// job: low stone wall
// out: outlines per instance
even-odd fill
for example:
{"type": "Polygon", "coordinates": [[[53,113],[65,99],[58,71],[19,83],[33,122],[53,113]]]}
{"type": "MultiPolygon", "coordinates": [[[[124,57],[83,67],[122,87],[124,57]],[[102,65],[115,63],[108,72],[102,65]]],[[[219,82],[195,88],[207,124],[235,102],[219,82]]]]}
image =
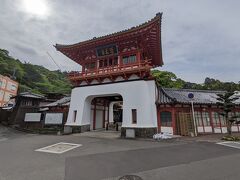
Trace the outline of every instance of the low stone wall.
{"type": "Polygon", "coordinates": [[[64,133],[82,133],[88,131],[90,131],[90,125],[85,125],[81,126],[65,126],[64,129],[64,133]]]}
{"type": "Polygon", "coordinates": [[[135,131],[135,137],[146,138],[152,138],[154,134],[158,133],[157,132],[157,128],[134,128],[122,127],[121,130],[121,137],[125,138],[126,136],[126,129],[134,129],[135,131]]]}

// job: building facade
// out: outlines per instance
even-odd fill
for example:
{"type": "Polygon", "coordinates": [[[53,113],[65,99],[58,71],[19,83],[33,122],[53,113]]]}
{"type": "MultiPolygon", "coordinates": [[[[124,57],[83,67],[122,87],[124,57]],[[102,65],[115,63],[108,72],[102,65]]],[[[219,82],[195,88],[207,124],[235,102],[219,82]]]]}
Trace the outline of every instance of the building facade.
{"type": "Polygon", "coordinates": [[[6,76],[4,76],[0,75],[0,107],[2,107],[11,100],[10,99],[10,98],[16,95],[17,95],[18,87],[18,82],[17,82],[6,76]]]}
{"type": "Polygon", "coordinates": [[[127,129],[134,129],[137,136],[150,136],[157,132],[157,117],[155,101],[156,86],[155,82],[150,73],[150,69],[163,65],[161,43],[161,22],[162,14],[158,13],[155,17],[147,22],[132,28],[101,37],[91,39],[86,41],[71,45],[62,45],[56,44],[56,49],[68,57],[82,66],[82,72],[70,72],[69,78],[75,87],[72,91],[70,107],[66,126],[71,126],[74,131],[80,131],[93,130],[106,127],[112,121],[113,113],[117,111],[116,104],[121,103],[122,112],[118,110],[122,118],[121,127],[122,135],[125,136],[127,129]]]}
{"type": "MultiPolygon", "coordinates": [[[[188,135],[194,132],[195,128],[198,133],[225,133],[226,129],[224,121],[218,114],[220,110],[216,104],[216,92],[193,92],[195,96],[194,102],[195,114],[193,117],[192,107],[187,95],[190,91],[167,89],[159,88],[151,74],[151,69],[163,65],[161,41],[161,25],[162,13],[158,13],[154,18],[138,26],[122,31],[96,38],[70,45],[55,44],[55,49],[82,66],[82,71],[69,73],[68,76],[74,87],[71,95],[71,99],[67,121],[65,125],[71,128],[73,132],[81,132],[106,128],[112,123],[119,123],[121,126],[121,135],[124,137],[128,136],[130,132],[134,132],[136,137],[151,137],[156,133],[161,132],[165,132],[182,135],[188,135]],[[197,122],[193,121],[194,116],[197,122]]],[[[233,131],[239,131],[238,125],[233,125],[233,131]]],[[[236,113],[239,113],[239,105],[236,105],[236,113]]]]}
{"type": "MultiPolygon", "coordinates": [[[[189,135],[190,132],[194,132],[194,127],[197,134],[222,133],[227,133],[226,119],[222,116],[218,114],[222,111],[217,104],[217,94],[225,93],[222,91],[198,90],[181,89],[159,88],[158,95],[156,103],[157,107],[158,119],[158,128],[160,132],[168,132],[173,134],[182,135],[189,135]],[[191,93],[195,97],[191,100],[188,96],[191,93]]],[[[228,115],[233,116],[240,116],[240,99],[235,101],[236,106],[234,110],[228,115]]],[[[232,129],[233,132],[240,132],[240,126],[237,124],[233,124],[232,129]]]]}

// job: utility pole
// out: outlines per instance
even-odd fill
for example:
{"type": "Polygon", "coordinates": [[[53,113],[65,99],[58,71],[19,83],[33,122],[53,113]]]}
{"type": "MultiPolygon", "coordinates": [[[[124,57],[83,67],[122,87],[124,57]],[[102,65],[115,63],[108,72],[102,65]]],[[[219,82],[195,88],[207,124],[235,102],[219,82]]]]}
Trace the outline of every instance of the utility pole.
{"type": "Polygon", "coordinates": [[[189,93],[188,96],[189,99],[191,99],[191,104],[192,114],[193,120],[194,132],[194,136],[197,136],[197,129],[195,115],[194,109],[194,105],[193,101],[194,95],[193,93],[189,93]]]}

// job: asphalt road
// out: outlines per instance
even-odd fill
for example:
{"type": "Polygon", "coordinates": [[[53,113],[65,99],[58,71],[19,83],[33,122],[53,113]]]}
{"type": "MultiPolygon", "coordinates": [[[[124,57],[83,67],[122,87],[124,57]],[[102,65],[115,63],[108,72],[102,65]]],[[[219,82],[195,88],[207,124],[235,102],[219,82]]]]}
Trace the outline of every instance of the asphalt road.
{"type": "Polygon", "coordinates": [[[240,161],[240,150],[205,142],[188,142],[180,141],[158,142],[139,140],[127,140],[112,138],[90,137],[78,135],[58,136],[38,135],[26,134],[7,129],[0,126],[0,180],[40,180],[44,179],[49,180],[74,180],[78,179],[83,180],[106,179],[113,180],[127,174],[136,174],[146,180],[173,179],[191,180],[214,179],[220,180],[227,179],[234,180],[240,179],[239,167],[240,161]],[[58,142],[62,142],[82,144],[83,146],[62,154],[53,154],[41,152],[36,152],[35,150],[58,142]]]}

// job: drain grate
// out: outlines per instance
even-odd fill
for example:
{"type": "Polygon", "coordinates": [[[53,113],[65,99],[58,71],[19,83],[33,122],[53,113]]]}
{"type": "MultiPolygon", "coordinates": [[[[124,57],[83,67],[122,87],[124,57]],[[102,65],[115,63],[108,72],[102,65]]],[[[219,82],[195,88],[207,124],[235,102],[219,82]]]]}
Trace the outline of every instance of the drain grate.
{"type": "Polygon", "coordinates": [[[35,151],[42,152],[52,153],[59,154],[69,151],[78,147],[82,146],[83,145],[79,144],[68,143],[61,142],[59,143],[48,146],[35,150],[35,151]]]}
{"type": "Polygon", "coordinates": [[[240,149],[240,142],[224,141],[226,142],[222,142],[218,143],[217,144],[230,147],[240,149]]]}

